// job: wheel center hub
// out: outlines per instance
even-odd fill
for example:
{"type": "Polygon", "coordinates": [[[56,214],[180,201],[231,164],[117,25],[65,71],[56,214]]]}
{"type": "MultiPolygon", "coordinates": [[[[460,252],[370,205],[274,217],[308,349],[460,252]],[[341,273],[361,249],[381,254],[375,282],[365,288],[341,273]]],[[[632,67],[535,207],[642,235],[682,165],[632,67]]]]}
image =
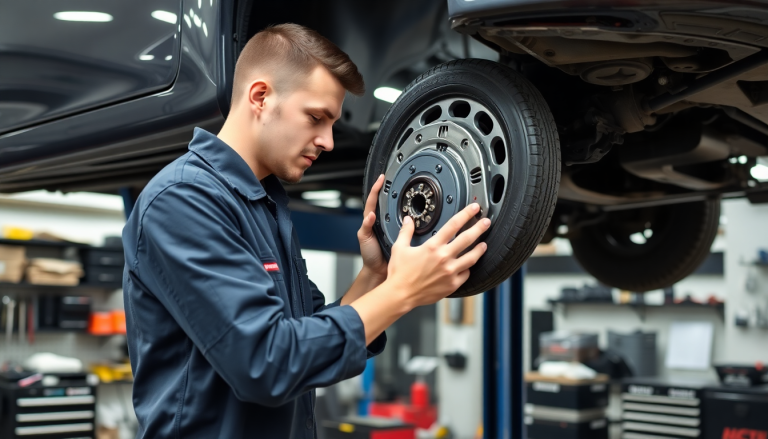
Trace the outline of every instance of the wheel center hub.
{"type": "Polygon", "coordinates": [[[442,207],[440,183],[431,176],[427,174],[413,176],[405,185],[403,189],[403,196],[400,197],[400,206],[399,210],[401,222],[407,215],[413,219],[415,227],[417,233],[424,233],[433,227],[442,207]]]}

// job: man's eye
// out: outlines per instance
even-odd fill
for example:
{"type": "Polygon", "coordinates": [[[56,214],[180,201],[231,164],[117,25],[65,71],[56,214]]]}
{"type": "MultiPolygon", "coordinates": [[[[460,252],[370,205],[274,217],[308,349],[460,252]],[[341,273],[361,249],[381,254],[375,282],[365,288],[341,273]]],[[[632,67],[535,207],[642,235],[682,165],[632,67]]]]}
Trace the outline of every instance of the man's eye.
{"type": "Polygon", "coordinates": [[[310,116],[312,120],[312,121],[316,123],[320,121],[320,118],[317,117],[313,115],[310,115],[310,116]]]}

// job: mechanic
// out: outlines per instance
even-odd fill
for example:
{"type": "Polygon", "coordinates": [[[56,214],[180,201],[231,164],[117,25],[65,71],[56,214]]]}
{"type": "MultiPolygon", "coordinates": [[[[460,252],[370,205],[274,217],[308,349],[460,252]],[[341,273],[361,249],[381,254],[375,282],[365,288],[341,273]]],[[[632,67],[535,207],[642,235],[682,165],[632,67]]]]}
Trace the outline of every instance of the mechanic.
{"type": "Polygon", "coordinates": [[[124,288],[130,358],[135,378],[132,402],[140,424],[138,438],[314,438],[314,390],[362,373],[368,358],[381,352],[386,342],[384,330],[412,308],[434,303],[455,291],[469,277],[469,269],[487,249],[484,242],[465,252],[488,228],[490,221],[484,219],[456,237],[462,226],[480,210],[476,203],[465,208],[423,246],[410,247],[415,225],[407,216],[387,264],[372,230],[382,175],[366,200],[363,219],[358,235],[364,266],[346,294],[336,303],[324,306],[324,297],[307,277],[307,268],[290,220],[287,196],[279,182],[296,183],[320,153],[333,150],[332,125],[339,118],[346,90],[360,96],[364,90],[363,78],[347,55],[320,34],[298,25],[286,24],[267,28],[254,36],[245,46],[236,64],[231,111],[217,136],[197,127],[187,153],[161,170],[143,190],[123,232],[126,260],[124,288]]]}

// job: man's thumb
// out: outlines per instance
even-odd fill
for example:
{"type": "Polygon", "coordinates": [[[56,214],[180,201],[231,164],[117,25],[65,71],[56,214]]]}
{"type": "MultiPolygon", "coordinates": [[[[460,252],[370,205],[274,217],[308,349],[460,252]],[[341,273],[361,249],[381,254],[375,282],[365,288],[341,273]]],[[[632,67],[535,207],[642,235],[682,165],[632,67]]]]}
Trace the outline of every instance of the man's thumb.
{"type": "Polygon", "coordinates": [[[403,220],[403,224],[400,231],[397,241],[400,244],[406,246],[410,246],[411,240],[413,236],[415,228],[413,221],[411,217],[406,215],[403,220]]]}

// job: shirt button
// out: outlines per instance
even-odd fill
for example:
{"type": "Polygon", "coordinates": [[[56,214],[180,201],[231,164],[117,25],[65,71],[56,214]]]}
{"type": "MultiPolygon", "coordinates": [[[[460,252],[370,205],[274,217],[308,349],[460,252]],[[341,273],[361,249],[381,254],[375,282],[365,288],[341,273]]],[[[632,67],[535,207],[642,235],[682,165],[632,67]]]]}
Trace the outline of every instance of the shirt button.
{"type": "Polygon", "coordinates": [[[306,428],[308,429],[312,429],[314,426],[313,418],[311,416],[307,418],[306,423],[306,428]]]}

